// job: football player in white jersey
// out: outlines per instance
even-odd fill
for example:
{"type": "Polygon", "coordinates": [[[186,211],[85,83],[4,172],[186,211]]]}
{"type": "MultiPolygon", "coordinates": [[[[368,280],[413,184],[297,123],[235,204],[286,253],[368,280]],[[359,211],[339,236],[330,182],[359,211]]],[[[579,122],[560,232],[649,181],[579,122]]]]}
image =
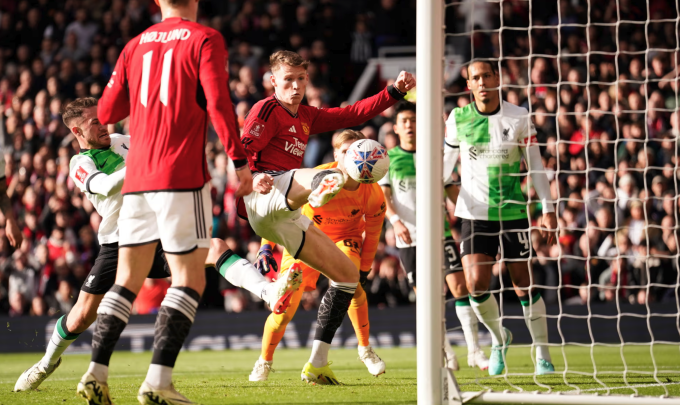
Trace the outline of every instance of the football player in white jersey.
{"type": "Polygon", "coordinates": [[[528,207],[521,190],[520,162],[524,157],[542,207],[543,236],[551,246],[556,240],[555,230],[557,226],[550,189],[537,142],[535,129],[527,110],[501,100],[499,91],[500,79],[494,63],[486,61],[474,61],[468,67],[468,86],[474,94],[474,102],[462,108],[454,108],[446,123],[444,175],[449,175],[461,155],[461,185],[454,215],[462,219],[461,252],[463,265],[473,310],[491,333],[493,346],[489,366],[489,375],[500,375],[505,367],[505,354],[512,339],[511,331],[501,327],[498,304],[493,294],[489,293],[493,265],[500,247],[501,257],[505,261],[524,311],[524,317],[536,347],[535,373],[540,375],[555,372],[547,345],[548,337],[545,304],[538,291],[532,287],[529,269],[530,259],[536,255],[531,246],[528,216],[528,207]]]}
{"type": "MultiPolygon", "coordinates": [[[[98,237],[101,248],[95,263],[82,287],[76,303],[70,313],[58,319],[44,357],[21,375],[15,386],[14,391],[34,390],[61,365],[61,355],[72,342],[96,320],[98,307],[105,293],[114,285],[118,261],[118,217],[123,198],[120,192],[124,181],[126,170],[125,162],[130,144],[130,136],[109,133],[106,127],[100,123],[97,117],[97,100],[93,98],[82,98],[74,101],[65,108],[62,118],[80,144],[80,153],[72,158],[70,164],[70,177],[92,203],[102,217],[98,237]]],[[[254,266],[231,251],[222,240],[213,238],[206,262],[206,267],[214,266],[233,285],[247,289],[263,299],[272,308],[285,312],[288,299],[301,283],[301,272],[288,271],[288,277],[272,282],[262,276],[254,266]]],[[[149,276],[151,278],[166,278],[170,276],[160,243],[149,276]]],[[[109,366],[96,363],[95,368],[106,370],[109,366]]],[[[108,391],[104,390],[103,403],[108,400],[108,391]]]]}

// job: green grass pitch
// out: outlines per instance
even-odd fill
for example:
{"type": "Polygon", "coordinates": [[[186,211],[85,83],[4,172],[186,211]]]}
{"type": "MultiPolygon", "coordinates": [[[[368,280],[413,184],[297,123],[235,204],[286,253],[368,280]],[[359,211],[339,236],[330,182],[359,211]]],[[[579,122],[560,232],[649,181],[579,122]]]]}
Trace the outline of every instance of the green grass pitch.
{"type": "MultiPolygon", "coordinates": [[[[311,386],[300,381],[300,372],[309,355],[309,349],[279,350],[276,355],[274,367],[276,371],[266,383],[250,383],[247,376],[259,354],[254,351],[184,352],[180,355],[175,371],[174,379],[177,389],[194,401],[204,404],[260,404],[264,403],[307,404],[323,403],[328,404],[412,404],[416,402],[416,349],[376,349],[387,365],[387,373],[377,378],[370,376],[358,360],[356,351],[343,349],[332,350],[330,355],[336,375],[346,386],[311,386]]],[[[35,392],[19,393],[10,392],[20,373],[39,359],[42,354],[0,354],[0,405],[29,404],[83,404],[83,400],[75,395],[75,388],[89,361],[89,355],[67,355],[59,370],[35,392]]],[[[110,385],[114,404],[136,404],[136,392],[144,377],[151,356],[150,352],[138,354],[120,352],[114,354],[110,369],[110,385]]],[[[652,360],[648,346],[627,346],[623,352],[630,371],[627,375],[628,384],[637,386],[640,395],[663,395],[664,388],[648,386],[654,383],[652,360]]],[[[680,351],[677,345],[657,345],[654,349],[659,379],[665,383],[671,395],[680,397],[680,351]]],[[[596,347],[594,354],[601,382],[613,388],[626,386],[622,373],[624,369],[619,348],[596,347]],[[606,371],[617,371],[607,375],[606,371]]],[[[456,375],[463,389],[471,392],[491,387],[495,391],[513,389],[503,376],[491,378],[476,370],[465,367],[466,348],[455,348],[463,367],[456,375]]],[[[591,373],[593,369],[589,347],[566,347],[569,370],[591,373]]],[[[511,347],[508,353],[509,371],[515,373],[530,373],[533,368],[528,348],[511,347]]],[[[568,373],[567,382],[591,393],[606,393],[592,377],[568,373]]],[[[547,390],[536,385],[533,375],[507,377],[510,383],[529,391],[547,390]]],[[[570,390],[561,374],[536,378],[539,383],[552,386],[554,390],[570,390]]],[[[552,356],[558,372],[564,371],[564,362],[560,348],[552,348],[552,356]]],[[[631,389],[616,389],[613,394],[633,394],[631,389]]]]}

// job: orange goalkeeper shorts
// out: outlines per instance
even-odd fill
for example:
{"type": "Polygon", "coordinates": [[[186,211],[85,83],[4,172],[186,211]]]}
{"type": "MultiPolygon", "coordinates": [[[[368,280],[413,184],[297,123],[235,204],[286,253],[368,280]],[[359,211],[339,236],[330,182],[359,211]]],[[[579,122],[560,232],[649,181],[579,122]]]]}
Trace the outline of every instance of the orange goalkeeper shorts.
{"type": "MultiPolygon", "coordinates": [[[[349,257],[359,272],[361,257],[362,239],[349,238],[342,240],[336,242],[336,246],[347,256],[349,257]]],[[[308,266],[301,261],[297,260],[299,263],[303,272],[303,280],[300,288],[304,291],[312,291],[316,289],[316,286],[320,273],[316,270],[308,266]]],[[[284,250],[280,268],[282,270],[287,269],[297,261],[292,257],[287,250],[284,250]]]]}

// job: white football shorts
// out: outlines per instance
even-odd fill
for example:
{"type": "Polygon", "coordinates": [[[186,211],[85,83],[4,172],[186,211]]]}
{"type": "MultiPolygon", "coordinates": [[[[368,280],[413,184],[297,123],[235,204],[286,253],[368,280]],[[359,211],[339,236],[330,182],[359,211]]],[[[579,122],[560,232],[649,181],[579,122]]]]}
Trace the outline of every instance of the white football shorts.
{"type": "Polygon", "coordinates": [[[149,192],[124,195],[118,222],[120,247],[130,247],[160,241],[166,253],[175,254],[187,254],[198,248],[209,248],[212,234],[212,205],[208,183],[202,189],[193,191],[173,191],[149,192]]]}
{"type": "Polygon", "coordinates": [[[248,216],[249,223],[257,235],[285,247],[287,251],[297,259],[305,241],[305,234],[312,221],[301,213],[301,209],[293,210],[288,206],[287,195],[291,186],[295,170],[285,172],[269,173],[274,179],[274,183],[270,193],[263,195],[255,191],[244,197],[244,201],[248,216]]]}

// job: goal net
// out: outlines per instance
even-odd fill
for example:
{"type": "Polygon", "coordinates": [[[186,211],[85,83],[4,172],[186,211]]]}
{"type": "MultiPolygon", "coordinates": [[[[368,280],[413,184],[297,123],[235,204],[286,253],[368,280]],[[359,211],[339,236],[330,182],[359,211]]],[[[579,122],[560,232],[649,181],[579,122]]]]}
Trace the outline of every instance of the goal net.
{"type": "MultiPolygon", "coordinates": [[[[418,4],[418,104],[443,108],[445,113],[474,101],[466,85],[466,64],[471,61],[490,61],[498,67],[502,100],[525,108],[535,125],[543,166],[550,182],[559,227],[557,244],[549,247],[540,232],[541,207],[526,162],[522,161],[520,177],[527,205],[531,244],[531,282],[546,302],[550,352],[555,374],[535,376],[535,349],[507,268],[510,261],[500,249],[490,290],[498,300],[502,324],[513,332],[515,338],[506,356],[504,374],[492,377],[480,370],[467,368],[463,349],[458,351],[461,370],[435,394],[457,403],[680,403],[680,323],[678,231],[679,185],[678,154],[680,127],[678,88],[680,83],[680,10],[677,0],[442,0],[431,7],[418,4]],[[426,60],[464,60],[464,64],[445,63],[439,82],[422,77],[437,70],[426,70],[426,60]],[[444,104],[438,104],[444,89],[444,104]],[[439,21],[447,26],[438,30],[439,21]]],[[[450,300],[445,311],[449,329],[443,332],[452,343],[465,344],[450,300]]],[[[424,136],[423,109],[419,105],[419,147],[429,141],[441,146],[441,120],[424,136]]],[[[426,287],[419,283],[419,306],[436,312],[442,301],[421,303],[426,287]]],[[[418,229],[437,230],[435,218],[419,216],[418,229]]],[[[419,247],[419,254],[443,255],[440,243],[429,252],[419,247]]],[[[442,265],[437,261],[418,259],[419,282],[423,264],[442,265]]],[[[432,331],[417,335],[436,339],[439,325],[431,325],[432,331]]],[[[419,174],[429,164],[419,149],[419,174]]],[[[425,387],[419,373],[419,402],[425,387]]],[[[429,365],[419,353],[419,369],[429,365]]],[[[436,366],[444,363],[439,349],[436,366]]],[[[441,284],[431,287],[434,296],[441,284]]]]}

